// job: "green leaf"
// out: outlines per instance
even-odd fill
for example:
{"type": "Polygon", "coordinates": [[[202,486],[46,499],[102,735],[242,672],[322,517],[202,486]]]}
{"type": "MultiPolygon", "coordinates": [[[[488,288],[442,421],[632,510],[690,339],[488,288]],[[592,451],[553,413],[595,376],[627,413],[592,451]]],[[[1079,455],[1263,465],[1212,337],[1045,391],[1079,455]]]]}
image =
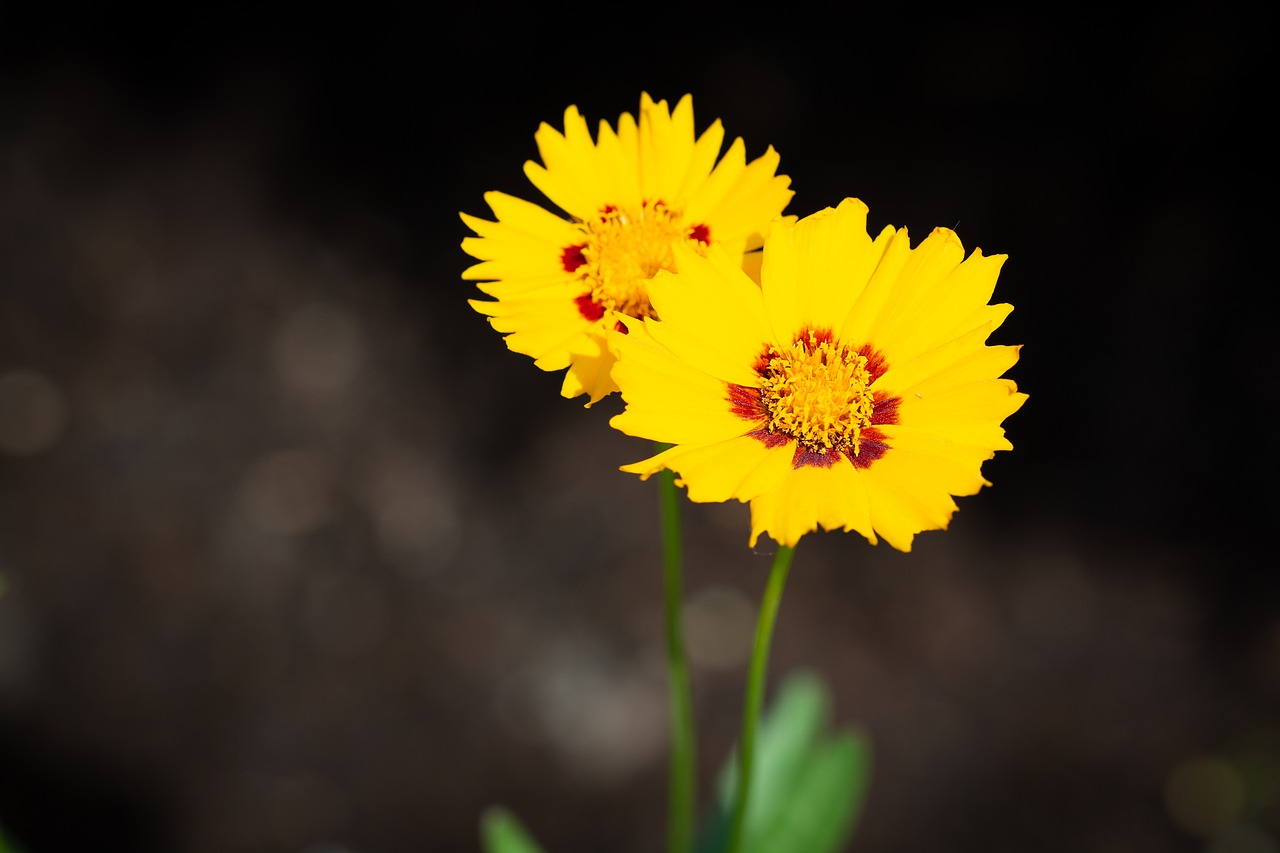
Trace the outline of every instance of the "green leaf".
{"type": "Polygon", "coordinates": [[[542,849],[513,814],[502,807],[490,807],[483,815],[481,822],[481,834],[484,853],[543,853],[542,849]]]}
{"type": "MultiPolygon", "coordinates": [[[[830,702],[825,686],[810,673],[797,673],[784,681],[773,706],[763,717],[757,737],[753,781],[745,828],[748,837],[757,828],[772,820],[828,720],[830,702]]],[[[735,755],[730,758],[720,781],[720,797],[727,809],[735,802],[738,779],[737,761],[735,755]]]]}
{"type": "Polygon", "coordinates": [[[772,820],[746,839],[745,850],[754,853],[833,853],[842,849],[850,838],[865,797],[870,768],[870,749],[862,735],[846,732],[832,738],[812,751],[787,798],[772,820]]]}
{"type": "MultiPolygon", "coordinates": [[[[800,671],[783,680],[775,700],[762,719],[756,742],[756,762],[744,830],[744,851],[760,853],[832,853],[841,849],[851,836],[867,790],[871,767],[869,742],[864,734],[847,729],[835,734],[827,731],[831,702],[826,685],[815,675],[800,671]]],[[[719,776],[715,809],[705,824],[698,848],[699,853],[718,853],[726,848],[737,784],[737,755],[730,756],[719,776]]]]}

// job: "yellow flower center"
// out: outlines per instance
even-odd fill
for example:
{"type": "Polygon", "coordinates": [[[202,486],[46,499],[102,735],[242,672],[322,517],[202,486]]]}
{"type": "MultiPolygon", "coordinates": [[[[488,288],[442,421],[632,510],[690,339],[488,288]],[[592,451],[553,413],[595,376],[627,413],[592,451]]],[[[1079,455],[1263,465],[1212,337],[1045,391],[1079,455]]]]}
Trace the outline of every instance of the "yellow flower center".
{"type": "Polygon", "coordinates": [[[643,203],[636,211],[608,206],[597,220],[584,223],[589,238],[581,248],[583,264],[578,271],[590,288],[590,301],[604,309],[617,311],[638,318],[654,316],[645,284],[662,269],[674,270],[673,246],[677,241],[687,239],[697,248],[704,248],[707,238],[706,226],[688,227],[682,224],[680,214],[671,210],[661,201],[643,203]]]}
{"type": "Polygon", "coordinates": [[[829,332],[806,331],[788,349],[770,348],[761,361],[761,400],[769,417],[768,430],[788,435],[810,450],[823,451],[851,449],[854,455],[860,454],[860,432],[871,424],[875,408],[867,357],[834,341],[829,332]]]}

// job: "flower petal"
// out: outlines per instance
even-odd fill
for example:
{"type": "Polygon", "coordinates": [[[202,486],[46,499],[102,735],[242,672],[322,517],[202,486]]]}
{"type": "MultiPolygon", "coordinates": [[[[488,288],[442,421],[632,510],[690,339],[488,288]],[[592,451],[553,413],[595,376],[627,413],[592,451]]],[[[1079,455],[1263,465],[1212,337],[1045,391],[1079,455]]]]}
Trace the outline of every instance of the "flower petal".
{"type": "Polygon", "coordinates": [[[1007,450],[1012,448],[1005,435],[1001,422],[1020,408],[1028,396],[1017,391],[1015,383],[1007,379],[992,379],[967,384],[904,399],[900,409],[903,424],[956,442],[998,450],[1007,450]]]}
{"type": "Polygon", "coordinates": [[[924,392],[930,392],[965,383],[998,377],[1018,361],[1021,348],[1017,346],[984,346],[992,330],[989,322],[911,358],[891,364],[877,382],[877,388],[884,389],[903,397],[922,396],[924,392]]]}
{"type": "Polygon", "coordinates": [[[721,502],[733,499],[746,502],[777,488],[788,475],[794,449],[786,447],[770,447],[751,436],[742,435],[719,442],[695,446],[677,446],[664,451],[649,459],[623,466],[620,470],[641,474],[644,478],[666,467],[675,471],[679,478],[678,483],[686,488],[690,499],[696,502],[721,502]]]}
{"type": "Polygon", "coordinates": [[[858,531],[874,545],[877,540],[871,521],[870,506],[862,479],[849,462],[841,457],[829,468],[806,466],[789,471],[778,487],[757,496],[751,503],[751,537],[748,543],[754,548],[760,535],[766,533],[781,545],[794,546],[803,535],[820,527],[827,530],[858,531]]]}
{"type": "Polygon", "coordinates": [[[649,288],[652,303],[662,322],[649,324],[649,333],[677,357],[720,379],[742,385],[757,385],[760,378],[752,366],[767,338],[769,326],[759,288],[720,247],[712,247],[705,259],[683,244],[674,250],[681,275],[661,274],[654,279],[649,288]],[[723,323],[707,323],[709,317],[722,317],[723,323]]]}
{"type": "Polygon", "coordinates": [[[611,333],[609,343],[619,358],[613,369],[614,379],[624,391],[625,410],[611,419],[611,425],[627,434],[673,444],[700,444],[713,443],[744,434],[759,426],[733,413],[727,383],[703,371],[691,367],[653,339],[646,330],[648,324],[627,320],[628,334],[611,333]]]}
{"type": "Polygon", "coordinates": [[[836,208],[829,208],[807,217],[805,228],[779,228],[771,232],[762,271],[762,287],[771,315],[778,318],[775,333],[780,341],[788,342],[802,328],[834,330],[835,320],[844,318],[863,291],[889,243],[889,234],[884,234],[873,242],[866,230],[867,205],[856,199],[846,199],[836,208]]]}
{"type": "Polygon", "coordinates": [[[775,174],[780,160],[779,154],[770,146],[762,156],[749,164],[745,163],[745,145],[740,138],[734,140],[729,149],[703,185],[692,195],[686,209],[686,219],[691,222],[715,222],[712,236],[732,252],[750,251],[761,247],[770,222],[790,201],[794,194],[788,176],[775,174]]]}
{"type": "Polygon", "coordinates": [[[612,378],[612,369],[616,359],[600,337],[592,336],[585,339],[580,338],[575,342],[577,346],[562,383],[562,397],[571,398],[583,395],[588,395],[588,407],[618,389],[612,378]]]}
{"type": "Polygon", "coordinates": [[[915,535],[925,530],[946,528],[957,507],[949,493],[939,485],[926,458],[921,455],[895,447],[874,465],[863,472],[874,528],[891,545],[901,551],[910,551],[915,535]]]}
{"type": "Polygon", "coordinates": [[[493,328],[504,335],[507,346],[513,351],[533,357],[540,368],[547,370],[557,370],[567,366],[583,338],[588,335],[596,324],[586,322],[569,298],[541,298],[537,299],[510,299],[498,301],[469,300],[469,304],[477,311],[487,315],[493,328]]]}

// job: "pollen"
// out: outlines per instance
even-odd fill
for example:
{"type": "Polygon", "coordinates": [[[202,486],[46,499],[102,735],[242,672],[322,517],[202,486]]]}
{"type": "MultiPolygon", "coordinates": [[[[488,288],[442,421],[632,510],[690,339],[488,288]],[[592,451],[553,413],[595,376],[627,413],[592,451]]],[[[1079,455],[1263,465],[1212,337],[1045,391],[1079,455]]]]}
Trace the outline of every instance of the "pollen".
{"type": "Polygon", "coordinates": [[[791,436],[807,451],[824,454],[837,451],[857,456],[861,451],[862,431],[872,425],[876,410],[875,396],[870,387],[874,379],[866,356],[857,350],[834,341],[830,332],[808,330],[799,334],[789,349],[770,347],[762,356],[757,369],[762,377],[760,401],[768,420],[767,431],[791,436]]]}
{"type": "Polygon", "coordinates": [[[672,210],[662,201],[646,202],[634,209],[606,206],[596,220],[582,223],[587,237],[585,244],[575,248],[582,262],[570,269],[586,286],[588,300],[604,312],[612,310],[637,318],[655,317],[649,299],[646,283],[662,270],[674,271],[673,245],[684,240],[703,252],[709,239],[709,228],[705,225],[688,226],[679,212],[672,210]]]}

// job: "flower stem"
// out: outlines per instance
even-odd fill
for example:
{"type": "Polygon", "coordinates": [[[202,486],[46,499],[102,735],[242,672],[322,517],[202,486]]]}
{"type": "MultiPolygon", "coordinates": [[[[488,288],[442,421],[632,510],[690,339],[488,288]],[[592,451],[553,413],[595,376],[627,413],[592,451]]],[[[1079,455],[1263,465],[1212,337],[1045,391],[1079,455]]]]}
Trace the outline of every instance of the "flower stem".
{"type": "Polygon", "coordinates": [[[794,553],[794,546],[779,546],[760,607],[749,670],[745,700],[739,762],[738,782],[729,840],[725,853],[738,853],[742,846],[745,819],[750,793],[756,732],[762,707],[766,673],[773,630],[783,590],[794,553]]]}
{"type": "Polygon", "coordinates": [[[691,683],[685,652],[682,624],[683,581],[682,576],[682,543],[678,492],[673,471],[663,470],[660,475],[660,497],[664,558],[664,592],[665,628],[671,721],[671,752],[668,843],[669,853],[692,853],[694,839],[695,787],[696,776],[694,725],[691,683]]]}

